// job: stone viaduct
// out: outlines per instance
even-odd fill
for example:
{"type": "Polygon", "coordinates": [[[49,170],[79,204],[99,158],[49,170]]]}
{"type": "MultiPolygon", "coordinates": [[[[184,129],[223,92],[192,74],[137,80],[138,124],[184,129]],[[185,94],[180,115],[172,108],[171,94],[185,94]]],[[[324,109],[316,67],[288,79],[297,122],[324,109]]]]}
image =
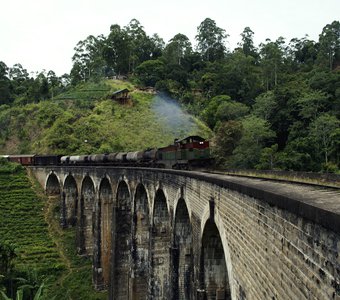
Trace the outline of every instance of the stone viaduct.
{"type": "Polygon", "coordinates": [[[110,299],[326,299],[340,299],[340,194],[338,190],[262,180],[196,172],[139,168],[55,166],[49,167],[30,167],[33,173],[49,194],[61,194],[61,223],[63,227],[76,226],[76,241],[79,254],[88,256],[93,262],[93,283],[97,289],[109,289],[110,299]]]}

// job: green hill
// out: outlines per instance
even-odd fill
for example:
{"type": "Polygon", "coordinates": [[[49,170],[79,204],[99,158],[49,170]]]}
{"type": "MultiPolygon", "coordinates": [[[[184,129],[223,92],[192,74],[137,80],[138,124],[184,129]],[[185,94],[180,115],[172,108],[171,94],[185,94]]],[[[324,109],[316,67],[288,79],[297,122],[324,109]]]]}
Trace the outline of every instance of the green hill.
{"type": "Polygon", "coordinates": [[[208,137],[212,132],[197,119],[182,111],[176,102],[156,95],[138,90],[131,83],[115,80],[107,80],[100,83],[88,83],[80,85],[50,100],[18,106],[10,106],[4,105],[0,106],[0,153],[4,154],[25,153],[34,153],[45,154],[49,153],[64,154],[97,153],[145,149],[149,147],[157,147],[170,144],[174,139],[196,134],[208,137]],[[123,88],[129,88],[131,100],[128,104],[123,105],[111,100],[110,96],[113,92],[123,88]]]}

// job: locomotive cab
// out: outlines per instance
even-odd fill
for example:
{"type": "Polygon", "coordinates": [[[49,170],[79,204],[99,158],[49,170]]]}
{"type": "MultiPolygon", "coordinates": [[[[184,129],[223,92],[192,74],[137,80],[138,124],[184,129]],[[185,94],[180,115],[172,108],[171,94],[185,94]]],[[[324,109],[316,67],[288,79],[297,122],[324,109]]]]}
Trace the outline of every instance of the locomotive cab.
{"type": "Polygon", "coordinates": [[[174,139],[174,144],[169,146],[158,149],[158,157],[159,163],[163,164],[166,168],[181,169],[189,169],[193,167],[201,167],[206,166],[210,164],[212,160],[210,154],[209,142],[203,138],[199,136],[190,136],[180,140],[174,139]]]}
{"type": "Polygon", "coordinates": [[[177,140],[176,143],[178,151],[177,159],[180,160],[187,160],[189,161],[210,159],[210,154],[209,141],[208,141],[203,138],[199,136],[190,136],[186,138],[181,140],[177,140]]]}

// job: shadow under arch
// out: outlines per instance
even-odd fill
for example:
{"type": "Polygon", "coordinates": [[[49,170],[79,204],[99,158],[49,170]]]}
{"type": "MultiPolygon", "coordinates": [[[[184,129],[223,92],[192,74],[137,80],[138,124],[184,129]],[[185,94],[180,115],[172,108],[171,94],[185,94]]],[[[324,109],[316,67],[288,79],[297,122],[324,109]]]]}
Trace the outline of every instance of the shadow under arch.
{"type": "Polygon", "coordinates": [[[131,197],[128,185],[125,181],[120,181],[116,193],[116,205],[114,210],[113,223],[113,228],[112,230],[115,234],[115,239],[111,240],[114,247],[114,253],[112,261],[111,286],[111,293],[113,293],[115,299],[128,299],[131,285],[130,280],[130,255],[131,223],[131,207],[132,209],[131,197]]]}
{"type": "Polygon", "coordinates": [[[85,254],[89,256],[93,256],[93,211],[95,203],[95,187],[93,181],[90,176],[86,175],[82,181],[81,192],[78,208],[77,217],[78,221],[79,220],[77,229],[78,229],[77,239],[78,251],[79,254],[85,254]]]}
{"type": "Polygon", "coordinates": [[[172,252],[172,264],[173,268],[172,281],[172,299],[193,299],[192,289],[193,269],[192,244],[192,229],[188,209],[184,199],[180,198],[176,207],[174,226],[174,232],[172,252]]]}
{"type": "Polygon", "coordinates": [[[150,218],[148,197],[147,192],[143,184],[139,183],[136,189],[134,199],[133,222],[132,251],[132,258],[134,277],[132,291],[135,299],[148,299],[148,291],[150,276],[150,218]]]}
{"type": "Polygon", "coordinates": [[[112,245],[112,235],[111,230],[112,226],[113,206],[113,193],[112,189],[111,184],[108,178],[104,177],[101,181],[99,187],[99,195],[95,210],[96,212],[95,220],[94,237],[95,242],[94,243],[94,257],[93,261],[94,271],[94,276],[93,280],[95,284],[97,289],[103,289],[107,286],[109,282],[110,272],[110,260],[112,245]]]}
{"type": "Polygon", "coordinates": [[[49,174],[47,179],[45,188],[46,194],[51,196],[54,195],[60,195],[61,189],[59,180],[56,174],[52,172],[52,173],[49,174]]]}
{"type": "Polygon", "coordinates": [[[219,231],[214,220],[209,218],[205,224],[203,232],[201,248],[200,275],[200,291],[202,299],[216,299],[227,300],[231,299],[231,290],[230,286],[226,260],[223,245],[219,231]]]}
{"type": "Polygon", "coordinates": [[[72,175],[68,175],[65,180],[64,182],[63,191],[62,198],[63,196],[62,211],[62,222],[65,227],[75,226],[77,222],[77,218],[78,198],[78,190],[76,181],[72,175]]]}
{"type": "Polygon", "coordinates": [[[171,280],[170,279],[170,274],[169,270],[170,266],[170,255],[169,250],[171,238],[170,233],[170,217],[167,204],[167,201],[163,190],[158,189],[155,196],[153,209],[153,213],[151,247],[152,262],[151,287],[151,296],[155,299],[168,299],[171,280]]]}

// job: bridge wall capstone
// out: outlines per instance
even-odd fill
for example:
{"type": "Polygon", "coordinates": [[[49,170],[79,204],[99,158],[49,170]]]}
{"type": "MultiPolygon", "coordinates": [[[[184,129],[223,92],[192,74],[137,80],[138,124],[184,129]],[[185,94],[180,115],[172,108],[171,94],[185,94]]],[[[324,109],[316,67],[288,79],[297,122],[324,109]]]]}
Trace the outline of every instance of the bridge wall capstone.
{"type": "MultiPolygon", "coordinates": [[[[52,189],[47,184],[52,173],[59,179],[60,191],[65,191],[65,179],[71,175],[77,183],[77,194],[81,195],[84,178],[91,178],[94,188],[93,208],[81,214],[77,203],[76,222],[78,228],[91,219],[92,233],[85,235],[84,253],[93,258],[94,285],[99,289],[108,287],[111,299],[340,299],[340,241],[339,214],[328,212],[290,196],[289,190],[286,194],[281,190],[276,193],[266,190],[266,185],[247,185],[237,180],[226,179],[220,176],[181,171],[130,168],[71,167],[35,168],[31,169],[38,180],[46,190],[52,189]],[[107,190],[105,201],[100,201],[99,190],[103,179],[112,188],[112,202],[107,190]],[[127,191],[121,191],[122,181],[127,186],[127,191]]],[[[61,192],[61,205],[65,205],[64,197],[61,192]]]]}

